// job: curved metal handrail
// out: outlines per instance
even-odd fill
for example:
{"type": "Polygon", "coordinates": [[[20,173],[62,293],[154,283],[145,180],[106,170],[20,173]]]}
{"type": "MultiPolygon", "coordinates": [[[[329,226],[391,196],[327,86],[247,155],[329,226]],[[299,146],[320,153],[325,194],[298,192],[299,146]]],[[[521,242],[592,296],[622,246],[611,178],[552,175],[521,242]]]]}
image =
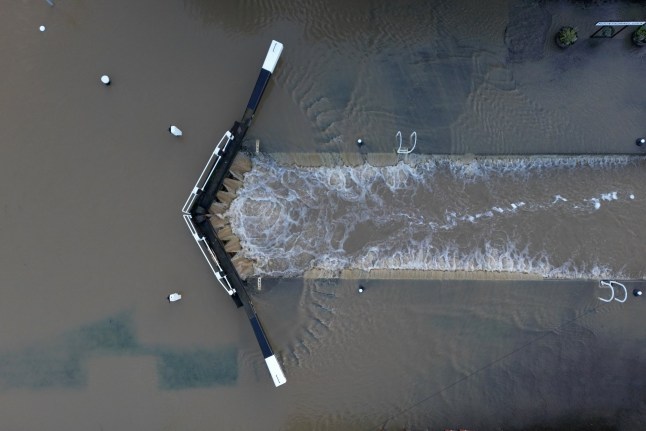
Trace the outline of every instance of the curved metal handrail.
{"type": "Polygon", "coordinates": [[[613,285],[613,292],[614,290],[614,285],[618,285],[619,286],[623,289],[624,293],[624,298],[621,300],[615,297],[614,300],[618,302],[623,303],[625,302],[628,296],[628,293],[626,288],[624,284],[618,282],[612,281],[611,280],[610,284],[613,285]]]}
{"type": "Polygon", "coordinates": [[[613,280],[608,281],[604,280],[600,280],[600,287],[605,288],[609,288],[611,291],[611,295],[609,299],[604,299],[600,297],[597,298],[604,302],[610,302],[614,300],[618,302],[623,303],[627,300],[628,294],[627,289],[624,284],[613,280]],[[615,290],[616,286],[620,286],[624,293],[623,299],[618,299],[620,298],[615,297],[615,290]]]}
{"type": "Polygon", "coordinates": [[[405,148],[402,147],[402,136],[401,131],[398,131],[396,135],[396,143],[398,143],[398,147],[397,152],[399,154],[410,154],[414,150],[416,146],[417,136],[416,131],[412,132],[409,138],[409,147],[405,148]]]}
{"type": "Polygon", "coordinates": [[[600,297],[598,297],[598,299],[604,302],[611,302],[614,298],[614,290],[611,284],[608,282],[604,280],[601,280],[600,283],[600,287],[605,288],[609,288],[611,291],[611,295],[609,299],[607,299],[607,300],[600,297]]]}

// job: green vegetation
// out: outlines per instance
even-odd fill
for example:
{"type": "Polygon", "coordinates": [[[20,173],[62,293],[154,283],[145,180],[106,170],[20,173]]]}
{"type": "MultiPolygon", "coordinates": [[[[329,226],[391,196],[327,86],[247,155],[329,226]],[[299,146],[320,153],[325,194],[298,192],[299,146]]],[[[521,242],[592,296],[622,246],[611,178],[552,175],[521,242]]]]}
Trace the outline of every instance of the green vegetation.
{"type": "Polygon", "coordinates": [[[640,26],[634,33],[633,31],[632,40],[636,46],[641,46],[646,45],[646,26],[640,26]]]}
{"type": "Polygon", "coordinates": [[[561,28],[557,34],[555,39],[558,46],[562,48],[565,48],[575,43],[578,37],[577,32],[573,27],[566,26],[561,28]]]}
{"type": "Polygon", "coordinates": [[[600,36],[603,37],[607,38],[611,38],[614,34],[615,33],[613,27],[609,26],[603,26],[600,32],[600,36]]]}

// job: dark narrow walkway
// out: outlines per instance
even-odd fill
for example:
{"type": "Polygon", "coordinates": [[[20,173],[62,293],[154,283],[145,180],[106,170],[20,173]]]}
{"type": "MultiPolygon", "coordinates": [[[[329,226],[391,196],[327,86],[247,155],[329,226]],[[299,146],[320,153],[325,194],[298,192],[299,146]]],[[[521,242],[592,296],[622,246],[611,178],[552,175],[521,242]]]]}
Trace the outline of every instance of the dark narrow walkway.
{"type": "Polygon", "coordinates": [[[245,283],[239,275],[208,217],[210,207],[217,200],[216,195],[222,189],[224,180],[229,174],[231,166],[240,149],[244,137],[250,125],[268,82],[281,54],[283,46],[280,42],[272,41],[264,63],[241,121],[236,121],[230,130],[225,133],[213,152],[184,206],[182,210],[184,219],[192,235],[218,281],[239,307],[244,307],[260,347],[274,384],[280,386],[286,382],[284,374],[274,354],[247,292],[245,283]]]}

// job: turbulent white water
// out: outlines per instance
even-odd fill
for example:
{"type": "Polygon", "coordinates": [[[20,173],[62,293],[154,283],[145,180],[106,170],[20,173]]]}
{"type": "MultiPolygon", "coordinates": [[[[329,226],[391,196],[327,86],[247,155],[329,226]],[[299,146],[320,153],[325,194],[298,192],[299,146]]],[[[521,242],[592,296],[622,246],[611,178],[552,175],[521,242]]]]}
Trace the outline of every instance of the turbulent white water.
{"type": "Polygon", "coordinates": [[[234,232],[241,240],[244,255],[254,261],[257,275],[298,276],[313,268],[336,272],[345,269],[402,269],[425,270],[502,271],[532,273],[547,277],[571,278],[641,276],[641,267],[633,252],[641,243],[632,224],[640,220],[644,204],[637,187],[643,179],[641,159],[628,157],[541,157],[470,160],[424,157],[412,158],[395,166],[377,167],[366,164],[356,167],[343,166],[308,168],[280,165],[267,156],[256,159],[228,213],[234,232]]]}

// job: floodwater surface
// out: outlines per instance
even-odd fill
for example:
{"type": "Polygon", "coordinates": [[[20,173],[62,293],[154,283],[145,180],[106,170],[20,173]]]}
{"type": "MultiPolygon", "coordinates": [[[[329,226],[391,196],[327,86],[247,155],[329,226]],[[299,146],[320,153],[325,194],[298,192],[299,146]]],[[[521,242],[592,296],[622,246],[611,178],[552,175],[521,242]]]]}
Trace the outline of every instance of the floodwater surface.
{"type": "Polygon", "coordinates": [[[642,150],[634,141],[645,134],[643,69],[646,52],[631,45],[629,29],[612,40],[590,40],[595,21],[646,17],[642,3],[475,1],[266,1],[152,0],[130,1],[34,0],[2,3],[0,45],[1,209],[0,238],[0,428],[31,430],[138,429],[142,430],[363,429],[535,429],[540,426],[574,429],[584,423],[610,430],[642,430],[645,416],[643,300],[602,302],[597,277],[642,278],[644,206],[642,150]],[[418,148],[404,163],[387,168],[366,164],[309,168],[276,164],[271,157],[256,156],[236,213],[259,275],[272,275],[252,297],[289,382],[274,389],[246,317],[218,286],[181,219],[179,211],[217,140],[242,114],[271,39],[286,46],[248,135],[249,148],[259,138],[263,153],[394,153],[396,132],[418,132],[418,148]],[[300,276],[312,264],[334,272],[341,268],[496,269],[570,278],[556,281],[320,280],[300,276]],[[578,27],[580,41],[565,51],[554,46],[553,36],[563,24],[578,27]],[[260,225],[262,212],[274,215],[275,226],[260,225]],[[171,123],[185,131],[180,140],[167,133],[171,123]],[[184,300],[170,305],[165,297],[181,291],[184,300]],[[267,238],[280,242],[282,256],[266,244],[267,238]],[[294,236],[293,220],[310,236],[294,236]],[[112,76],[110,88],[99,84],[103,73],[112,76]],[[522,154],[559,155],[537,161],[522,154]],[[436,155],[460,155],[457,162],[436,155]]]}

